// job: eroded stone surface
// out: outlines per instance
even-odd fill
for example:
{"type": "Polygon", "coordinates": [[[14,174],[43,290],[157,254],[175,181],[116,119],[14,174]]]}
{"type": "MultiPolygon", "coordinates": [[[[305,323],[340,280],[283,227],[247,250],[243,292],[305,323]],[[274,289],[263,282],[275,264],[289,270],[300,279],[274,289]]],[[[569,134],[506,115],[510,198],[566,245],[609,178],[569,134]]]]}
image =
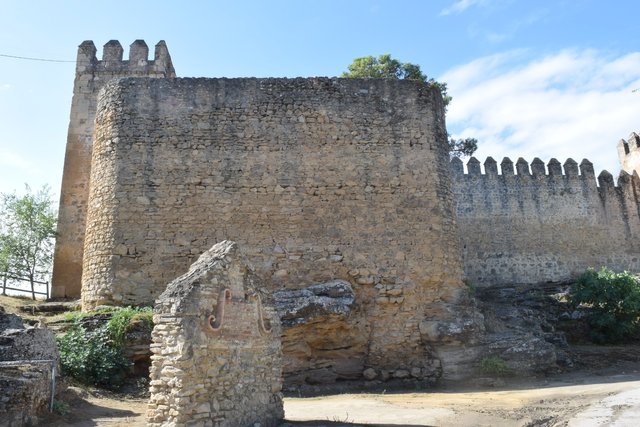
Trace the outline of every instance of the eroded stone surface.
{"type": "Polygon", "coordinates": [[[37,416],[48,409],[52,393],[52,376],[58,368],[58,353],[53,333],[42,324],[33,327],[25,324],[19,316],[6,313],[0,306],[0,427],[11,426],[35,425],[37,421],[37,416]]]}
{"type": "Polygon", "coordinates": [[[282,382],[282,370],[280,336],[280,324],[274,310],[261,302],[270,300],[262,297],[264,289],[242,261],[235,243],[224,241],[214,246],[197,260],[187,273],[171,282],[157,300],[155,309],[150,378],[151,395],[148,412],[148,423],[152,426],[251,426],[258,424],[265,427],[274,426],[284,417],[281,392],[282,382]]]}
{"type": "Polygon", "coordinates": [[[315,284],[302,289],[292,289],[278,290],[273,293],[276,309],[284,327],[290,327],[298,324],[307,323],[319,317],[331,315],[331,314],[347,316],[355,301],[355,295],[350,283],[342,280],[335,280],[324,283],[315,284]]]}

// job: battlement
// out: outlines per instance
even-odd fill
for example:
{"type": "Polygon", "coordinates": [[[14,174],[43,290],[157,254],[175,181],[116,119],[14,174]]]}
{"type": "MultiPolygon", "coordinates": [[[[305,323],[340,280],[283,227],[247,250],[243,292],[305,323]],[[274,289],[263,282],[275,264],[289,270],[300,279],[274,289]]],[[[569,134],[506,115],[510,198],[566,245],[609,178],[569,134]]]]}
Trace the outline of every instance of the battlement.
{"type": "Polygon", "coordinates": [[[633,131],[628,138],[628,141],[621,139],[618,144],[618,150],[620,157],[625,156],[631,154],[632,151],[640,151],[640,137],[633,131]]]}
{"type": "MultiPolygon", "coordinates": [[[[466,172],[462,160],[455,157],[450,162],[451,170],[454,176],[466,176],[470,178],[479,177],[493,178],[500,176],[507,177],[512,176],[536,179],[542,179],[546,177],[582,180],[588,182],[597,182],[599,188],[620,188],[629,186],[632,181],[632,176],[635,172],[630,173],[624,170],[621,171],[616,181],[610,172],[603,170],[596,178],[592,162],[587,159],[583,159],[580,164],[571,158],[567,159],[562,165],[557,159],[553,158],[546,165],[541,159],[536,157],[530,164],[524,159],[520,157],[515,164],[515,173],[514,169],[514,162],[508,157],[504,157],[500,164],[500,173],[498,173],[498,165],[495,159],[488,157],[482,166],[480,161],[476,157],[471,157],[466,164],[466,172]]],[[[635,133],[633,134],[638,140],[640,145],[640,139],[635,133]]]]}
{"type": "MultiPolygon", "coordinates": [[[[472,156],[465,166],[460,159],[455,158],[450,161],[456,203],[457,220],[463,245],[466,279],[479,285],[545,282],[566,280],[589,266],[607,265],[617,269],[636,268],[638,263],[636,237],[640,232],[640,219],[638,215],[640,181],[637,172],[621,171],[616,180],[612,174],[605,170],[596,177],[592,163],[585,158],[579,163],[569,157],[562,165],[556,158],[546,163],[537,157],[530,163],[520,157],[515,163],[507,156],[501,161],[499,174],[497,162],[489,156],[483,164],[472,156]]],[[[637,137],[629,139],[635,147],[637,137]]],[[[640,148],[633,147],[639,154],[640,148]]]]}
{"type": "Polygon", "coordinates": [[[640,173],[640,137],[633,131],[625,142],[624,138],[620,140],[617,147],[619,159],[623,170],[630,174],[636,173],[640,173]]]}
{"type": "Polygon", "coordinates": [[[81,74],[98,72],[121,73],[128,75],[138,75],[161,74],[157,77],[175,77],[175,71],[165,41],[161,40],[155,46],[154,60],[149,59],[149,48],[144,40],[136,40],[129,46],[129,60],[123,60],[124,49],[118,40],[111,40],[104,45],[103,49],[102,60],[97,59],[97,50],[93,41],[87,40],[80,44],[78,50],[76,72],[81,74]]]}

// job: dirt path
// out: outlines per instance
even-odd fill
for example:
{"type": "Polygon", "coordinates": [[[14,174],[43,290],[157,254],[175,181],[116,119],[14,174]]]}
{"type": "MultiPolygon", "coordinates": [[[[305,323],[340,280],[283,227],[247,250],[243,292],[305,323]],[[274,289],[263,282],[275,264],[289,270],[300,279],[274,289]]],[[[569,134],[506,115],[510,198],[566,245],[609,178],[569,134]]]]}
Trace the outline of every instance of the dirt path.
{"type": "Polygon", "coordinates": [[[333,396],[320,399],[288,399],[285,405],[287,420],[307,420],[315,416],[316,421],[330,420],[369,425],[472,426],[586,426],[597,412],[599,416],[599,427],[617,419],[626,422],[617,425],[636,426],[640,425],[637,414],[632,408],[640,411],[640,380],[582,385],[566,385],[556,384],[534,389],[471,392],[461,391],[383,395],[351,395],[333,396]],[[615,409],[630,413],[623,416],[614,413],[615,409]]]}
{"type": "MultiPolygon", "coordinates": [[[[623,366],[616,366],[618,372],[574,372],[549,379],[509,380],[500,388],[485,390],[465,384],[452,385],[427,393],[348,394],[309,398],[285,398],[286,420],[282,426],[457,426],[528,426],[632,426],[640,426],[640,365],[630,362],[623,366]]],[[[66,396],[71,411],[65,416],[53,416],[44,424],[55,427],[68,426],[145,426],[146,399],[122,399],[114,395],[95,395],[73,388],[66,396]]]]}

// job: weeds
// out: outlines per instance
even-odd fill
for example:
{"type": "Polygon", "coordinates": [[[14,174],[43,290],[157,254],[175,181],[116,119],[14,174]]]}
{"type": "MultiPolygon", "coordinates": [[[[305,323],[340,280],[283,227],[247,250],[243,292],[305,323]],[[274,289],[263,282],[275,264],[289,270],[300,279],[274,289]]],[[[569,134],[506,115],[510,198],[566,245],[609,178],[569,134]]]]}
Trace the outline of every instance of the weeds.
{"type": "Polygon", "coordinates": [[[480,363],[480,367],[481,371],[485,374],[501,376],[506,376],[512,374],[512,370],[503,359],[497,356],[489,356],[482,359],[480,363]]]}
{"type": "Polygon", "coordinates": [[[67,319],[73,323],[65,335],[57,339],[61,365],[63,373],[76,379],[82,383],[110,388],[117,388],[122,385],[127,371],[132,364],[124,355],[124,347],[126,334],[131,324],[140,321],[144,322],[147,328],[152,329],[152,308],[137,308],[127,307],[103,310],[98,313],[108,312],[112,315],[108,322],[94,329],[89,330],[82,323],[82,319],[89,315],[97,313],[69,313],[67,319]]]}

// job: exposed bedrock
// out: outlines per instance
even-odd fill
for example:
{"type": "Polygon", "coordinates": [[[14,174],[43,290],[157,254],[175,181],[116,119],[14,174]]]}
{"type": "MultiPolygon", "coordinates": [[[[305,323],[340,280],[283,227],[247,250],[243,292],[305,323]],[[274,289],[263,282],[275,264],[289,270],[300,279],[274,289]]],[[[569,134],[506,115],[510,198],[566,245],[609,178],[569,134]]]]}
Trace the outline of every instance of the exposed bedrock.
{"type": "Polygon", "coordinates": [[[33,425],[38,424],[38,415],[46,411],[50,402],[52,391],[52,377],[58,364],[58,353],[53,333],[45,327],[25,325],[22,318],[16,315],[6,313],[0,305],[0,427],[10,426],[33,425]]]}
{"type": "Polygon", "coordinates": [[[303,289],[275,291],[273,295],[276,309],[283,325],[282,345],[283,349],[285,383],[288,388],[306,384],[330,384],[342,380],[355,380],[362,377],[367,346],[366,327],[355,303],[356,297],[351,284],[343,280],[332,280],[327,282],[314,284],[303,289]]]}

